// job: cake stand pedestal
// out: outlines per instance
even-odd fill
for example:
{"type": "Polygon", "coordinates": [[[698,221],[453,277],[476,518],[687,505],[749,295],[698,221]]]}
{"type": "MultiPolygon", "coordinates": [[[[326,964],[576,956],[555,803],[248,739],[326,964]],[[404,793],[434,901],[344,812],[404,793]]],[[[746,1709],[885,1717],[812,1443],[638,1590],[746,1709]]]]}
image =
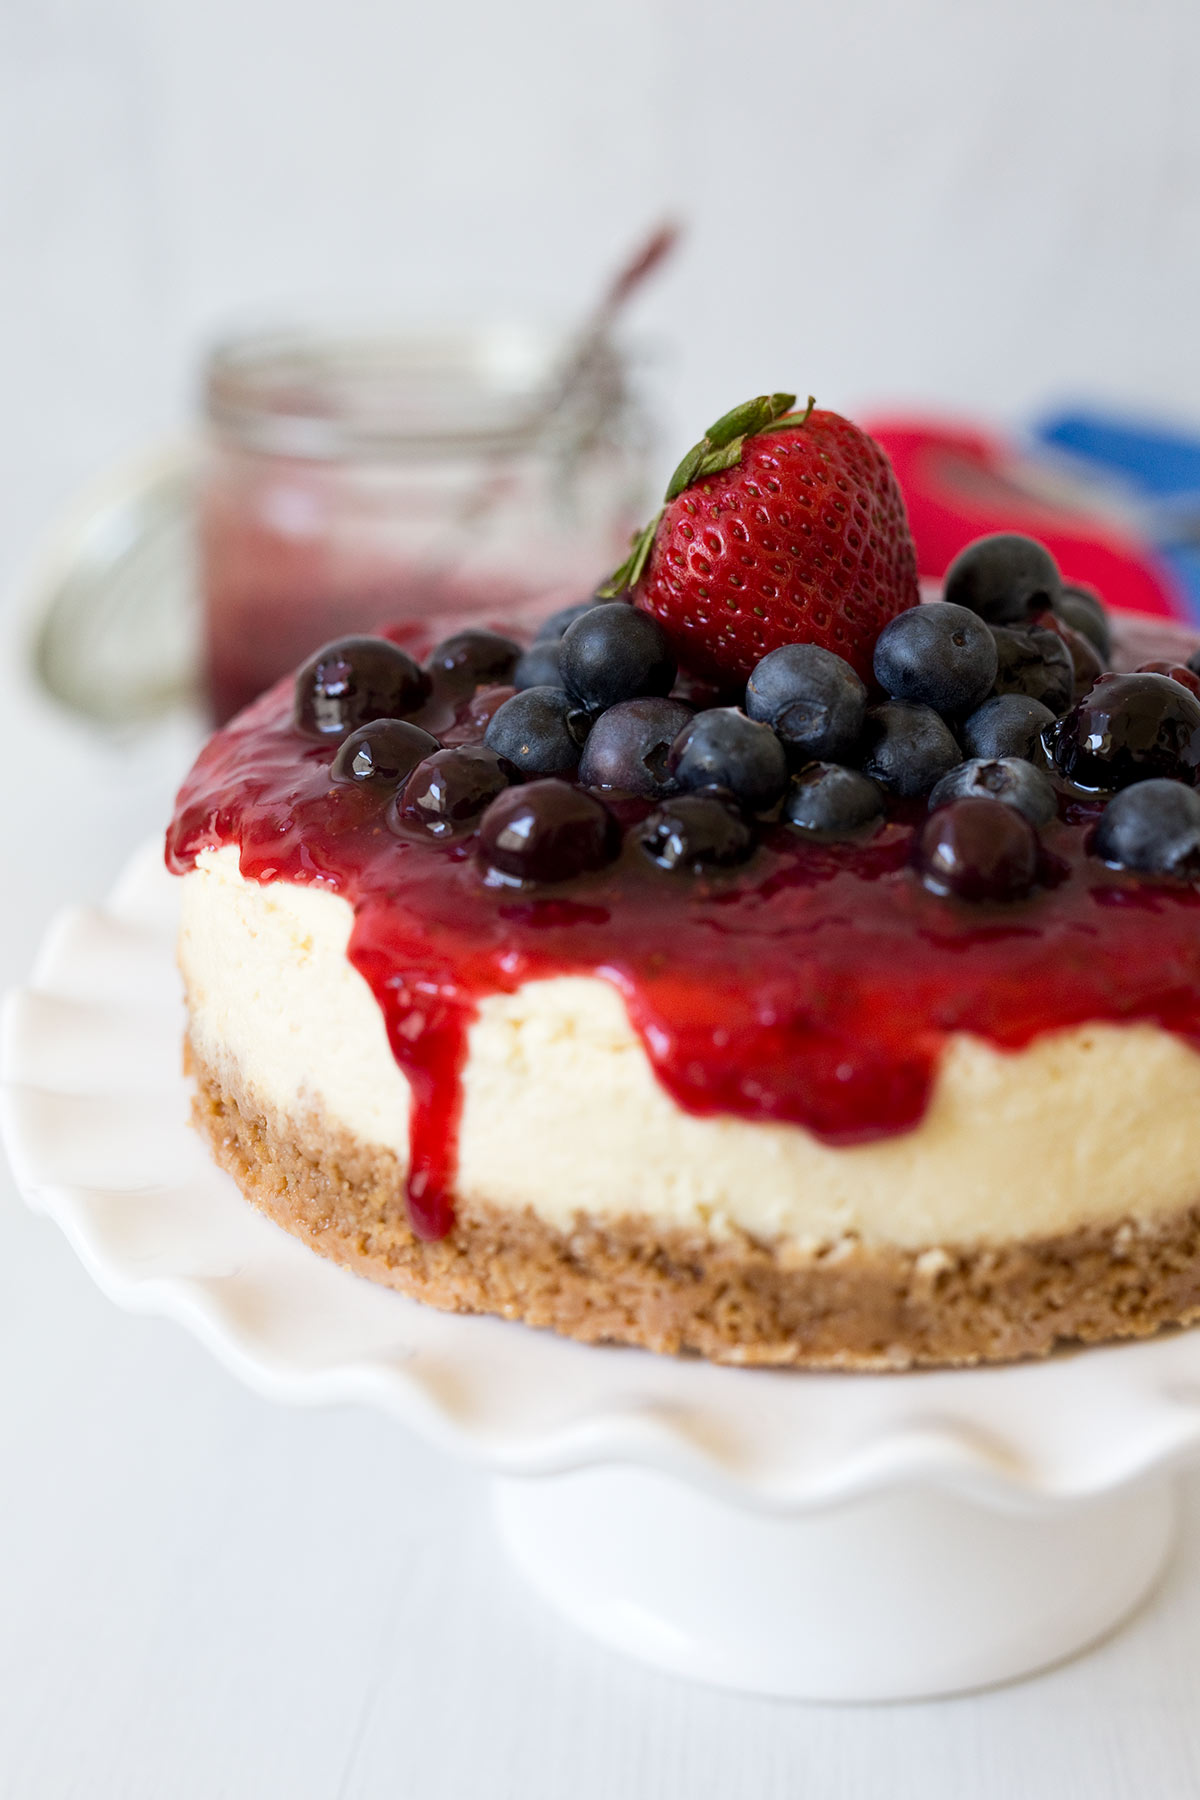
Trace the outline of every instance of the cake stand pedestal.
{"type": "Polygon", "coordinates": [[[679,1675],[758,1693],[832,1700],[889,1700],[947,1694],[1010,1679],[1065,1658],[1115,1626],[1149,1590],[1170,1549],[1176,1473],[1200,1460],[1200,1328],[1010,1367],[873,1375],[720,1368],[700,1361],[580,1345],[498,1320],[444,1315],[336,1269],[251,1209],[188,1127],[189,1094],[178,1063],[183,1016],[173,955],[179,893],[154,845],[134,861],[104,908],[65,915],[51,926],[28,988],[8,999],[0,1035],[0,1122],[17,1181],[30,1204],[57,1221],[98,1283],[117,1303],[184,1323],[239,1377],[277,1401],[370,1405],[491,1474],[501,1535],[518,1566],[550,1604],[596,1639],[679,1675]]]}
{"type": "Polygon", "coordinates": [[[592,1637],[677,1675],[756,1693],[828,1701],[886,1701],[945,1695],[1006,1681],[1070,1657],[1115,1627],[1145,1597],[1164,1567],[1173,1539],[1176,1493],[1168,1479],[1148,1481],[1100,1500],[1033,1513],[997,1509],[957,1495],[920,1488],[901,1489],[802,1516],[778,1516],[736,1506],[648,1469],[609,1467],[538,1479],[498,1479],[492,1489],[502,1539],[522,1573],[549,1604],[592,1637]]]}

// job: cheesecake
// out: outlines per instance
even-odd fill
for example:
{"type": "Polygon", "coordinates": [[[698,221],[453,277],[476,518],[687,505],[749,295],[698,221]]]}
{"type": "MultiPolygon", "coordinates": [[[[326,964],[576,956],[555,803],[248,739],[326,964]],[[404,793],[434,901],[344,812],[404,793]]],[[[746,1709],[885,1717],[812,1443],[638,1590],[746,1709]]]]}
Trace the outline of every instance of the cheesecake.
{"type": "Polygon", "coordinates": [[[166,842],[182,898],[179,945],[196,1124],[249,1201],[326,1257],[429,1305],[498,1315],[583,1340],[765,1366],[886,1369],[1005,1360],[1152,1331],[1200,1317],[1200,680],[1182,663],[1127,668],[1095,597],[1073,594],[1030,539],[986,539],[958,559],[940,601],[920,603],[898,495],[881,454],[846,422],[772,395],[705,434],[622,573],[529,638],[496,629],[386,631],[331,644],[212,737],[182,788],[166,842]]]}

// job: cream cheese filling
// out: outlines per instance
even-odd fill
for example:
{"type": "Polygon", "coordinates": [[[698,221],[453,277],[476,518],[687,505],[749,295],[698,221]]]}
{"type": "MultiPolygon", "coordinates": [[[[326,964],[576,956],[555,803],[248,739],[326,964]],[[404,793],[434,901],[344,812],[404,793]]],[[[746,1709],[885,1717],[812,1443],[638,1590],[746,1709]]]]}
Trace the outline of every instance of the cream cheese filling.
{"type": "MultiPolygon", "coordinates": [[[[1200,1055],[1177,1037],[1150,1025],[1096,1024],[1046,1036],[1014,1054],[962,1033],[946,1046],[929,1111],[916,1130],[867,1145],[835,1150],[798,1126],[689,1115],[659,1085],[615,988],[599,978],[571,976],[539,981],[484,1000],[470,1034],[460,1135],[458,1191],[463,1198],[532,1211],[565,1231],[580,1212],[599,1219],[635,1214],[720,1236],[735,1227],[803,1254],[850,1237],[907,1249],[1041,1237],[1121,1220],[1146,1221],[1200,1201],[1200,1055]]],[[[347,901],[319,888],[243,880],[235,848],[204,852],[182,883],[180,962],[188,988],[193,1042],[211,1067],[234,1069],[265,1106],[293,1118],[315,1108],[365,1144],[387,1147],[406,1162],[409,1091],[370,988],[345,957],[353,916],[347,901]]]]}

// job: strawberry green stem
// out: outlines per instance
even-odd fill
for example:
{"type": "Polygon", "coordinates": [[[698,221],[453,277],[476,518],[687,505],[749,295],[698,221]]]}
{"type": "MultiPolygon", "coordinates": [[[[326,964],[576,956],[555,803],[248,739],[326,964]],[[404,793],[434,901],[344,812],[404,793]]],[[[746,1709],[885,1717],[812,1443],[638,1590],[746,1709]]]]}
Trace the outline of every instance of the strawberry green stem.
{"type": "Polygon", "coordinates": [[[645,568],[665,507],[698,481],[739,464],[746,438],[766,432],[804,427],[816,403],[811,395],[803,413],[791,412],[797,396],[788,392],[757,396],[730,410],[709,427],[703,438],[688,451],[672,475],[665,494],[665,502],[646,527],[633,538],[630,554],[609,580],[597,590],[599,598],[613,598],[636,585],[645,568]]]}

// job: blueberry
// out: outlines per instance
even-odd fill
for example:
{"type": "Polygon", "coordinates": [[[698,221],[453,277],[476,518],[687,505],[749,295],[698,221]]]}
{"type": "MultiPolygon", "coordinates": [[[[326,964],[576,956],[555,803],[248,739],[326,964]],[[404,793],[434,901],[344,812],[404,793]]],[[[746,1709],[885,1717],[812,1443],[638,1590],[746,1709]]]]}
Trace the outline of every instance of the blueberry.
{"type": "Polygon", "coordinates": [[[779,799],[787,780],[787,762],[782,743],[768,725],[750,719],[736,707],[706,709],[691,719],[673,742],[668,761],[668,768],[683,790],[718,787],[729,791],[752,812],[766,811],[779,799]]]}
{"type": "Polygon", "coordinates": [[[992,797],[974,796],[955,800],[931,813],[914,836],[911,854],[913,865],[925,885],[937,894],[972,901],[1000,901],[1025,896],[1035,883],[1038,867],[1038,841],[1033,827],[1020,811],[992,797]]]}
{"type": "Polygon", "coordinates": [[[1015,808],[1036,827],[1044,826],[1057,816],[1057,794],[1048,776],[1029,762],[1016,757],[994,759],[972,759],[953,769],[938,782],[930,794],[929,805],[931,810],[956,799],[972,796],[989,796],[1015,808]]]}
{"type": "Polygon", "coordinates": [[[519,777],[512,764],[483,745],[469,745],[440,750],[421,761],[411,773],[395,806],[393,823],[420,825],[434,837],[449,837],[471,827],[488,805],[519,777]]]}
{"type": "Polygon", "coordinates": [[[867,713],[861,762],[864,773],[886,790],[904,798],[925,795],[943,775],[962,760],[960,748],[941,716],[928,706],[894,699],[872,708],[867,713]]]}
{"type": "Polygon", "coordinates": [[[732,866],[747,860],[754,848],[752,830],[735,805],[712,794],[684,794],[670,800],[649,815],[635,833],[643,852],[665,870],[699,873],[706,869],[732,866]]]}
{"type": "Polygon", "coordinates": [[[508,684],[521,653],[521,646],[511,639],[489,630],[469,629],[456,633],[439,643],[430,654],[427,666],[441,689],[450,693],[467,694],[479,687],[508,684]]]}
{"type": "Polygon", "coordinates": [[[943,601],[916,606],[890,620],[878,637],[874,653],[874,673],[877,681],[893,698],[925,704],[946,715],[966,711],[978,705],[991,691],[997,672],[997,648],[992,634],[977,614],[964,607],[943,601]]]}
{"type": "Polygon", "coordinates": [[[657,800],[674,791],[677,785],[666,764],[672,744],[692,719],[692,709],[684,703],[665,698],[648,697],[619,703],[601,714],[593,726],[583,750],[578,778],[585,787],[611,789],[657,800]]]}
{"type": "Polygon", "coordinates": [[[511,677],[512,685],[519,691],[538,686],[562,687],[558,640],[544,640],[535,642],[523,652],[516,664],[511,677]]]}
{"type": "Polygon", "coordinates": [[[818,762],[792,777],[783,805],[782,819],[795,829],[828,840],[859,835],[882,820],[885,804],[883,793],[877,784],[859,771],[830,762],[818,762]]]}
{"type": "Polygon", "coordinates": [[[853,754],[866,714],[867,692],[863,681],[845,660],[829,650],[810,644],[784,645],[762,658],[752,671],[746,689],[746,711],[750,718],[770,725],[796,759],[838,761],[853,754]]]}
{"type": "Polygon", "coordinates": [[[588,717],[561,687],[539,686],[524,690],[504,702],[490,719],[483,737],[486,745],[513,764],[524,775],[573,775],[578,765],[581,746],[587,734],[588,717]]]}
{"type": "Polygon", "coordinates": [[[1190,881],[1200,879],[1200,792],[1177,781],[1159,778],[1140,782],[1116,794],[1109,802],[1094,832],[1091,849],[1109,863],[1142,873],[1168,875],[1190,881]]]}
{"type": "Polygon", "coordinates": [[[612,604],[629,604],[623,596],[618,600],[601,600],[593,598],[558,609],[544,620],[536,632],[535,642],[560,640],[573,622],[598,606],[612,604]]]}
{"type": "Polygon", "coordinates": [[[1200,649],[1197,649],[1187,660],[1186,667],[1193,673],[1200,677],[1200,649]]]}
{"type": "Polygon", "coordinates": [[[612,815],[593,797],[563,781],[547,778],[509,789],[492,801],[481,820],[479,854],[485,864],[512,879],[535,882],[556,882],[599,869],[619,854],[620,832],[612,815]]]}
{"type": "Polygon", "coordinates": [[[378,719],[358,728],[342,741],[330,767],[330,778],[336,782],[360,785],[383,791],[399,787],[421,760],[439,749],[437,740],[427,732],[409,721],[397,719],[378,719]]]}
{"type": "Polygon", "coordinates": [[[1000,533],[981,538],[966,547],[953,561],[944,578],[943,599],[965,607],[993,624],[1021,624],[1035,613],[1056,606],[1062,589],[1061,577],[1051,554],[1036,540],[1018,534],[1000,533]]]}
{"type": "Polygon", "coordinates": [[[1055,715],[1046,705],[1025,695],[1007,693],[990,697],[964,721],[959,731],[960,741],[968,756],[974,758],[1033,757],[1037,752],[1042,731],[1054,721],[1055,715]]]}
{"type": "Polygon", "coordinates": [[[1139,664],[1135,673],[1156,673],[1168,675],[1200,699],[1200,675],[1188,665],[1181,665],[1166,659],[1156,659],[1139,664]]]}
{"type": "Polygon", "coordinates": [[[364,723],[383,718],[395,719],[420,709],[430,690],[430,678],[407,652],[383,637],[357,636],[335,640],[315,652],[300,669],[295,680],[293,716],[297,730],[317,739],[341,738],[364,723]]]}
{"type": "Polygon", "coordinates": [[[1078,788],[1092,792],[1115,791],[1156,776],[1194,782],[1200,763],[1200,702],[1181,684],[1161,673],[1120,674],[1105,674],[1069,714],[1047,730],[1046,741],[1054,766],[1078,788]]]}
{"type": "Polygon", "coordinates": [[[1073,585],[1064,585],[1058,598],[1053,604],[1053,610],[1066,625],[1089,640],[1105,665],[1110,661],[1112,653],[1112,637],[1107,612],[1099,600],[1087,590],[1073,585]]]}
{"type": "Polygon", "coordinates": [[[1071,655],[1065,643],[1055,632],[1043,628],[1015,629],[996,625],[991,629],[999,656],[994,688],[998,694],[1016,693],[1038,700],[1057,715],[1071,705],[1074,693],[1075,673],[1071,655]]]}
{"type": "Polygon", "coordinates": [[[1046,615],[1047,627],[1055,632],[1065,644],[1072,662],[1073,672],[1072,700],[1076,701],[1088,692],[1106,668],[1106,662],[1088,637],[1075,630],[1055,615],[1046,615]]]}
{"type": "Polygon", "coordinates": [[[563,685],[586,707],[597,710],[634,697],[668,694],[677,670],[664,631],[656,620],[632,607],[618,604],[593,607],[569,626],[560,643],[560,657],[563,685]]]}

